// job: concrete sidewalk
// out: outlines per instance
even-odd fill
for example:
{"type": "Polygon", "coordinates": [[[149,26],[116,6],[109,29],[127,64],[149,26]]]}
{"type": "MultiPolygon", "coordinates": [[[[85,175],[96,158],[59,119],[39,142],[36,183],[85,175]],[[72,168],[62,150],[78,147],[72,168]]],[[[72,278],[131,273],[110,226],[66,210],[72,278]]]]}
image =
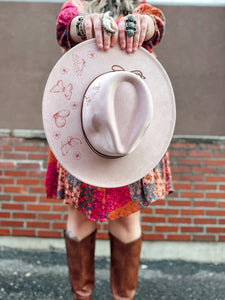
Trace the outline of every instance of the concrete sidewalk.
{"type": "MultiPolygon", "coordinates": [[[[56,300],[61,299],[66,300],[73,299],[70,289],[68,275],[65,252],[60,250],[53,249],[49,251],[22,250],[0,247],[0,299],[9,300],[56,300]]],[[[140,266],[138,287],[135,300],[186,300],[191,299],[198,300],[225,300],[225,264],[198,263],[179,261],[171,261],[167,260],[159,261],[142,260],[140,266]]],[[[95,300],[108,300],[112,299],[110,294],[109,275],[109,258],[103,257],[96,257],[96,283],[93,295],[95,300]]]]}

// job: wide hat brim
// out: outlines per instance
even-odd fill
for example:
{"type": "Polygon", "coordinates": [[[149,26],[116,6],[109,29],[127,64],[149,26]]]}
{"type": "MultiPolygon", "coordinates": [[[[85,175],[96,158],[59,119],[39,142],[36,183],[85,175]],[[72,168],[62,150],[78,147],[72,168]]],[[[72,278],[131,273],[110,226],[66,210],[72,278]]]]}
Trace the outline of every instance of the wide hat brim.
{"type": "Polygon", "coordinates": [[[44,128],[47,140],[52,151],[59,162],[68,172],[81,181],[91,185],[109,188],[124,186],[134,182],[143,177],[153,169],[164,155],[171,141],[174,131],[176,114],[174,93],[170,80],[165,70],[156,58],[141,46],[135,53],[128,54],[117,45],[106,52],[97,48],[95,38],[81,43],[74,47],[63,55],[52,69],[46,84],[43,99],[42,111],[44,128]],[[140,143],[135,150],[126,156],[114,159],[103,157],[94,152],[89,146],[86,141],[82,130],[81,117],[82,100],[85,92],[90,83],[100,75],[111,71],[113,65],[121,66],[126,71],[140,70],[145,77],[145,82],[149,88],[152,96],[153,106],[153,117],[150,125],[140,143]]]}

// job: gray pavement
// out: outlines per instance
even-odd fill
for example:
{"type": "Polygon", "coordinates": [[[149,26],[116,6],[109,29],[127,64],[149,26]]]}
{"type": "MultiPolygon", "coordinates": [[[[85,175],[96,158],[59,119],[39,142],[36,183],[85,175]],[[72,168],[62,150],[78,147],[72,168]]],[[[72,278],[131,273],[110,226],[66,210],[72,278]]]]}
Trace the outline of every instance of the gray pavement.
{"type": "MultiPolygon", "coordinates": [[[[41,251],[34,251],[22,250],[0,247],[0,299],[9,300],[55,300],[61,299],[68,300],[73,299],[70,289],[68,275],[65,252],[60,250],[53,249],[47,252],[41,251]]],[[[135,300],[184,300],[188,299],[201,300],[225,300],[225,264],[200,263],[196,263],[180,261],[167,261],[169,260],[158,261],[142,260],[140,266],[138,288],[135,300]]],[[[111,300],[109,281],[109,258],[101,257],[96,257],[96,282],[93,295],[95,300],[111,300]]]]}

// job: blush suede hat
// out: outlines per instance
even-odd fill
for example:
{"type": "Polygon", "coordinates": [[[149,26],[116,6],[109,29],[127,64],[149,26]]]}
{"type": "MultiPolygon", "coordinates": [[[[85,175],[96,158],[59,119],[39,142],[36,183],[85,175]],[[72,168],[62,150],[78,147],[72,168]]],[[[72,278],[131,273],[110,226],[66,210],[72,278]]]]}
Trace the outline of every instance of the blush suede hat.
{"type": "Polygon", "coordinates": [[[43,105],[42,109],[44,130],[50,147],[60,164],[72,175],[83,182],[96,186],[109,188],[127,185],[140,179],[153,169],[164,155],[171,141],[175,125],[176,110],[173,90],[168,75],[157,59],[144,48],[140,48],[134,53],[128,54],[117,45],[106,52],[97,48],[95,38],[81,43],[74,47],[63,55],[53,68],[47,81],[43,97],[43,105]]]}

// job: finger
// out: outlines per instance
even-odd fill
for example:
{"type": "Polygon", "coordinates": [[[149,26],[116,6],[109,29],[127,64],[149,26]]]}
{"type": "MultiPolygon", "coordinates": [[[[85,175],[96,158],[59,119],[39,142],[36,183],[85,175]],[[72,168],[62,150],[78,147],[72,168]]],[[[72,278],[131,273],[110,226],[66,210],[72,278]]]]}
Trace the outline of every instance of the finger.
{"type": "Polygon", "coordinates": [[[103,31],[103,43],[104,49],[105,51],[109,50],[111,42],[111,33],[107,32],[104,28],[103,31]]]}
{"type": "Polygon", "coordinates": [[[129,37],[127,34],[126,47],[127,53],[132,53],[133,51],[133,37],[129,37]]]}
{"type": "Polygon", "coordinates": [[[138,45],[139,47],[143,44],[147,31],[147,25],[148,25],[147,23],[146,16],[141,16],[140,32],[138,45]]]}
{"type": "Polygon", "coordinates": [[[114,47],[117,43],[118,39],[118,27],[115,21],[113,19],[112,22],[112,29],[116,30],[115,31],[115,33],[113,34],[111,34],[111,42],[110,47],[114,47]]]}
{"type": "Polygon", "coordinates": [[[136,31],[134,32],[133,41],[133,47],[132,52],[135,52],[137,49],[139,45],[140,31],[140,22],[139,18],[137,21],[135,17],[136,25],[135,24],[136,31]]]}
{"type": "Polygon", "coordinates": [[[122,18],[119,23],[118,26],[118,36],[120,48],[123,50],[126,48],[126,34],[125,27],[126,29],[125,20],[126,19],[122,18]]]}
{"type": "Polygon", "coordinates": [[[93,28],[92,19],[88,16],[86,16],[83,23],[83,30],[86,35],[87,39],[91,39],[93,36],[93,28]]]}
{"type": "Polygon", "coordinates": [[[94,13],[93,18],[94,32],[96,40],[97,47],[100,49],[104,48],[103,47],[103,35],[101,21],[101,15],[95,14],[94,13]]]}

